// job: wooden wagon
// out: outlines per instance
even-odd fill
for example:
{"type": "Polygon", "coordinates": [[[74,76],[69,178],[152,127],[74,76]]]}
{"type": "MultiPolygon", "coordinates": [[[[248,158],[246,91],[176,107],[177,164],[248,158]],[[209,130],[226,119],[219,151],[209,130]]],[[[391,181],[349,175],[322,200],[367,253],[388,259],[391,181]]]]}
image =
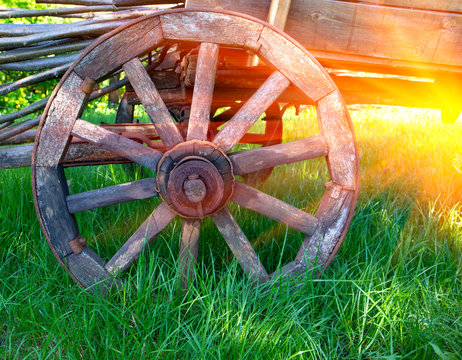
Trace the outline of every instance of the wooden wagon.
{"type": "MultiPolygon", "coordinates": [[[[331,262],[344,238],[353,215],[359,186],[358,154],[346,103],[372,103],[442,108],[448,122],[454,120],[460,111],[461,33],[461,3],[453,1],[436,4],[425,0],[340,1],[332,0],[265,1],[191,0],[182,8],[152,12],[123,24],[92,42],[71,66],[57,65],[65,68],[66,72],[47,103],[38,130],[29,130],[37,124],[37,118],[11,124],[0,132],[0,139],[7,145],[35,138],[35,145],[5,146],[0,149],[1,167],[17,167],[32,164],[32,185],[38,217],[47,240],[58,260],[78,283],[85,287],[108,281],[126,270],[139,256],[142,250],[178,215],[182,218],[180,270],[185,279],[196,257],[202,219],[210,216],[245,272],[254,280],[262,282],[283,275],[299,275],[314,267],[325,268],[331,262]],[[163,201],[108,261],[103,260],[81,236],[74,214],[90,209],[157,196],[163,201]],[[229,201],[261,214],[307,235],[294,260],[271,274],[267,272],[228,208],[229,201]],[[275,166],[294,163],[324,156],[330,177],[316,213],[312,215],[257,189],[255,184],[266,181],[275,166]],[[157,175],[128,183],[70,195],[63,167],[114,163],[133,162],[153,171],[157,175]],[[315,105],[320,134],[282,144],[283,114],[287,106],[315,105]],[[116,124],[94,124],[81,118],[87,102],[122,87],[126,89],[118,107],[116,124]],[[133,107],[141,103],[153,123],[133,123],[133,107]],[[264,113],[266,126],[263,134],[253,134],[248,131],[264,113]],[[102,81],[121,74],[125,76],[106,87],[102,81]],[[262,145],[248,150],[236,151],[241,143],[262,145]]],[[[41,44],[55,38],[36,27],[34,31],[0,39],[3,52],[0,59],[6,65],[28,62],[32,53],[63,44],[41,44]]],[[[126,6],[151,4],[156,1],[130,0],[110,1],[70,0],[64,3],[111,5],[134,11],[126,6]]],[[[44,105],[44,101],[21,113],[0,118],[6,124],[44,105]]],[[[82,36],[74,24],[72,29],[61,29],[63,37],[82,36]]],[[[103,32],[115,25],[102,23],[88,25],[103,32]]],[[[22,84],[12,83],[0,87],[5,92],[22,84]]]]}

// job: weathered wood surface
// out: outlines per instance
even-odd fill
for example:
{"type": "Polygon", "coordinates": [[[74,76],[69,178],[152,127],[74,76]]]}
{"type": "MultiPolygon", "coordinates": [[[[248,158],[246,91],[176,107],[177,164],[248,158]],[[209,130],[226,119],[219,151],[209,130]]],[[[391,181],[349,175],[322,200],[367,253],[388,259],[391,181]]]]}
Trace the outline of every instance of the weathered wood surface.
{"type": "Polygon", "coordinates": [[[142,20],[124,30],[107,38],[90,51],[79,63],[73,70],[83,78],[89,77],[94,80],[101,79],[111,71],[117,68],[131,59],[146,52],[162,42],[163,38],[161,29],[159,25],[159,19],[154,17],[142,20]],[[108,54],[114,54],[109,57],[108,54]]]}
{"type": "MultiPolygon", "coordinates": [[[[206,12],[185,12],[181,13],[171,13],[160,16],[164,38],[170,40],[192,41],[205,42],[244,47],[245,43],[256,43],[263,26],[250,20],[238,16],[234,16],[226,14],[213,14],[206,12]]],[[[204,7],[204,3],[200,6],[204,7]]]]}
{"type": "MultiPolygon", "coordinates": [[[[124,159],[113,153],[99,148],[93,145],[81,143],[82,144],[71,144],[65,156],[60,162],[66,166],[72,166],[108,162],[110,163],[123,162],[124,159]]],[[[34,145],[32,144],[24,144],[26,145],[0,147],[0,169],[27,167],[31,165],[32,154],[34,145]]]]}
{"type": "Polygon", "coordinates": [[[244,271],[252,280],[263,281],[267,281],[269,278],[265,269],[244,233],[242,231],[227,207],[225,207],[219,212],[211,216],[213,221],[225,240],[244,271]]]}
{"type": "Polygon", "coordinates": [[[241,206],[261,214],[308,235],[312,235],[315,231],[318,225],[318,219],[314,216],[271,196],[240,182],[236,182],[233,194],[231,200],[241,206]]]}
{"type": "Polygon", "coordinates": [[[198,254],[201,223],[201,219],[188,219],[184,218],[182,224],[182,230],[179,259],[180,267],[180,274],[182,287],[184,291],[188,289],[188,285],[193,279],[193,274],[194,264],[196,263],[198,254]]]}
{"type": "Polygon", "coordinates": [[[145,167],[154,171],[157,171],[157,164],[162,156],[162,153],[124,137],[107,130],[101,127],[94,125],[82,120],[77,120],[72,130],[72,135],[76,136],[89,142],[103,149],[113,152],[113,153],[127,158],[145,167]]]}
{"type": "Polygon", "coordinates": [[[24,122],[19,123],[10,129],[5,130],[0,133],[0,143],[8,139],[24,132],[38,125],[40,120],[40,116],[35,118],[31,119],[23,121],[24,122]]]}
{"type": "Polygon", "coordinates": [[[135,58],[123,65],[125,73],[134,89],[141,101],[164,145],[168,148],[170,148],[183,141],[183,139],[166,106],[149,76],[149,75],[138,58],[135,58]]]}
{"type": "Polygon", "coordinates": [[[276,101],[281,93],[289,86],[290,82],[285,76],[278,71],[275,71],[239,110],[228,123],[227,122],[215,137],[213,143],[221,148],[225,152],[230,151],[235,144],[237,144],[244,135],[252,126],[270,105],[276,101]]]}
{"type": "Polygon", "coordinates": [[[307,52],[295,45],[290,40],[269,28],[264,28],[258,41],[259,46],[258,55],[281,71],[290,81],[310,98],[314,103],[318,100],[334,90],[333,85],[327,74],[313,58],[307,52]]]}
{"type": "Polygon", "coordinates": [[[72,72],[61,86],[58,91],[48,112],[45,122],[41,131],[39,141],[36,145],[36,166],[57,166],[61,159],[73,126],[75,121],[82,111],[87,96],[80,88],[83,82],[79,76],[72,72]]]}
{"type": "Polygon", "coordinates": [[[92,293],[106,294],[112,285],[110,281],[111,275],[104,268],[104,261],[94,252],[90,248],[86,247],[78,254],[72,253],[65,257],[64,261],[70,272],[82,287],[89,288],[92,293]]]}
{"type": "Polygon", "coordinates": [[[315,216],[320,220],[320,225],[314,234],[306,237],[298,253],[296,258],[302,260],[304,264],[309,267],[318,266],[324,266],[328,261],[335,249],[340,246],[339,241],[351,212],[354,195],[352,191],[343,190],[338,188],[333,188],[328,190],[323,198],[315,216]]]}
{"type": "Polygon", "coordinates": [[[22,48],[6,51],[0,54],[0,64],[21,61],[25,60],[34,59],[40,56],[46,56],[69,52],[81,50],[93,42],[88,40],[84,40],[82,41],[76,41],[62,44],[52,45],[45,45],[22,48]]]}
{"type": "Polygon", "coordinates": [[[361,0],[361,2],[374,4],[379,5],[392,6],[396,7],[417,9],[432,10],[440,11],[445,12],[449,12],[462,13],[462,2],[458,0],[445,0],[441,1],[429,0],[361,0]]]}
{"type": "MultiPolygon", "coordinates": [[[[372,4],[330,0],[292,0],[285,31],[308,49],[336,53],[352,54],[379,58],[410,61],[422,63],[462,66],[462,59],[459,55],[462,50],[462,39],[459,35],[462,27],[462,15],[405,8],[377,6],[372,4]]],[[[187,6],[221,7],[225,9],[243,12],[266,21],[270,0],[239,0],[230,2],[225,0],[189,0],[187,6]]],[[[457,4],[456,0],[449,3],[457,4]]]]}
{"type": "Polygon", "coordinates": [[[68,195],[66,199],[68,209],[70,213],[75,213],[83,211],[116,204],[155,197],[159,195],[156,190],[157,186],[155,178],[148,178],[131,182],[93,190],[81,193],[68,195]]]}
{"type": "Polygon", "coordinates": [[[191,105],[191,110],[189,119],[187,140],[207,140],[207,135],[210,116],[217,64],[219,47],[218,45],[210,43],[202,43],[200,46],[196,70],[193,97],[191,105]]]}
{"type": "Polygon", "coordinates": [[[79,234],[75,218],[69,212],[67,208],[66,199],[68,192],[66,180],[64,173],[61,167],[42,167],[38,166],[34,168],[34,175],[35,183],[33,184],[36,194],[36,200],[40,209],[40,217],[48,238],[55,250],[61,258],[65,257],[73,252],[69,244],[69,242],[75,239],[79,234]]]}
{"type": "Polygon", "coordinates": [[[335,91],[319,101],[317,108],[317,114],[320,119],[319,124],[321,134],[324,136],[329,149],[328,159],[331,178],[333,182],[347,189],[353,190],[357,188],[358,166],[359,166],[356,152],[354,134],[348,111],[339,92],[335,91]]]}
{"type": "Polygon", "coordinates": [[[291,142],[259,148],[242,151],[230,154],[230,158],[232,162],[234,174],[240,175],[273,167],[284,164],[288,164],[296,162],[328,155],[328,147],[324,136],[314,136],[314,137],[298,140],[291,142]]]}
{"type": "Polygon", "coordinates": [[[176,214],[172,212],[163,201],[144,222],[114,256],[106,263],[105,268],[110,274],[115,274],[122,272],[132,264],[139,256],[144,248],[170,223],[175,218],[176,214]]]}
{"type": "Polygon", "coordinates": [[[268,14],[267,21],[270,24],[281,30],[284,30],[288,15],[290,8],[291,0],[273,0],[271,2],[268,14]]]}

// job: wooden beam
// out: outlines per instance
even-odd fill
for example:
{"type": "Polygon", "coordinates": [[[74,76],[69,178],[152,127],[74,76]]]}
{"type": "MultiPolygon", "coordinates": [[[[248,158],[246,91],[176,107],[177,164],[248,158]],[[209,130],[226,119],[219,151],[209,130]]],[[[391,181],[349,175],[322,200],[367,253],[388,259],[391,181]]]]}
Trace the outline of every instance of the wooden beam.
{"type": "MultiPolygon", "coordinates": [[[[285,31],[308,49],[337,53],[371,56],[378,58],[411,61],[429,64],[462,65],[460,54],[462,50],[462,39],[459,35],[462,28],[462,15],[458,14],[393,7],[386,7],[363,3],[328,0],[292,0],[285,31]]],[[[221,7],[226,10],[243,11],[248,14],[266,20],[271,0],[237,0],[232,2],[223,0],[190,0],[187,6],[221,7]]]]}
{"type": "MultiPolygon", "coordinates": [[[[416,9],[433,10],[447,12],[451,12],[462,13],[462,2],[458,1],[448,0],[443,1],[427,0],[361,0],[362,2],[367,3],[390,6],[416,9]]],[[[351,0],[354,2],[356,0],[351,0]]]]}

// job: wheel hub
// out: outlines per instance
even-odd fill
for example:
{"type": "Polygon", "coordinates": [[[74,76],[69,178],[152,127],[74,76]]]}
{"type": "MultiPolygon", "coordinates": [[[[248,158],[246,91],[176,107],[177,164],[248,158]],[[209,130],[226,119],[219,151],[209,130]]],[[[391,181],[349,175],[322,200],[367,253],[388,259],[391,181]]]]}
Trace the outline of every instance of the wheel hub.
{"type": "Polygon", "coordinates": [[[234,188],[234,178],[232,170],[232,165],[229,159],[221,150],[211,143],[206,141],[189,141],[176,146],[164,154],[158,166],[157,184],[160,196],[172,210],[181,216],[191,218],[203,218],[216,212],[223,208],[231,196],[234,188]]]}

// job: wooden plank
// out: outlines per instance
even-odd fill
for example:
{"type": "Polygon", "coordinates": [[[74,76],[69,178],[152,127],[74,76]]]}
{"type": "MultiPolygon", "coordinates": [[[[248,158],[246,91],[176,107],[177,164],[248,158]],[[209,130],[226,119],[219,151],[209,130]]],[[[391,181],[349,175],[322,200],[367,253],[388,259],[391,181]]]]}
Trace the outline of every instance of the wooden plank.
{"type": "Polygon", "coordinates": [[[110,274],[115,274],[122,272],[132,264],[139,256],[141,252],[174,218],[176,214],[172,212],[163,201],[144,222],[121,248],[108,262],[105,266],[105,268],[110,274]]]}
{"type": "Polygon", "coordinates": [[[142,103],[155,127],[157,132],[162,140],[163,143],[168,149],[183,141],[183,139],[166,106],[149,76],[147,72],[138,58],[134,58],[122,66],[132,86],[142,103]]]}
{"type": "Polygon", "coordinates": [[[96,81],[100,79],[129,60],[146,52],[158,46],[163,41],[162,32],[159,20],[157,16],[150,16],[122,29],[118,29],[115,34],[112,32],[107,35],[94,47],[88,52],[84,58],[80,60],[74,71],[84,78],[88,77],[96,81]]]}
{"type": "MultiPolygon", "coordinates": [[[[174,40],[203,42],[216,43],[222,45],[227,45],[243,47],[247,42],[251,42],[255,43],[258,39],[263,26],[248,19],[233,15],[207,12],[197,11],[182,11],[184,12],[173,13],[160,15],[163,33],[166,40],[174,40]]],[[[194,5],[195,6],[207,7],[203,3],[194,5]]]]}
{"type": "Polygon", "coordinates": [[[352,126],[348,111],[344,103],[340,93],[337,91],[330,94],[318,102],[317,111],[319,122],[320,132],[324,137],[329,149],[328,159],[329,169],[332,181],[337,184],[351,190],[356,189],[357,185],[358,159],[355,146],[354,132],[352,126]]]}
{"type": "Polygon", "coordinates": [[[214,138],[213,143],[221,148],[225,152],[230,151],[234,145],[238,143],[239,141],[270,105],[276,101],[281,93],[288,87],[290,83],[284,75],[276,70],[260,87],[242,107],[238,111],[229,122],[226,123],[214,138]]]}
{"type": "Polygon", "coordinates": [[[398,7],[415,9],[432,10],[440,11],[445,12],[449,12],[462,13],[462,2],[455,0],[436,1],[434,0],[361,0],[361,2],[374,4],[381,5],[398,7]]]}
{"type": "Polygon", "coordinates": [[[197,260],[201,223],[201,219],[190,219],[184,218],[182,224],[182,231],[180,251],[179,261],[180,265],[180,273],[182,288],[185,292],[188,288],[188,284],[192,281],[193,273],[193,267],[197,260]]]}
{"type": "Polygon", "coordinates": [[[63,155],[64,150],[68,142],[72,128],[76,119],[81,114],[87,96],[80,88],[83,81],[77,74],[71,72],[59,88],[47,113],[45,121],[36,144],[35,164],[39,166],[56,167],[59,163],[63,155]]]}
{"type": "Polygon", "coordinates": [[[28,144],[26,145],[16,146],[0,147],[0,169],[16,168],[30,166],[31,162],[32,153],[34,145],[32,144],[28,144]]]}
{"type": "Polygon", "coordinates": [[[240,182],[236,182],[231,200],[241,206],[261,214],[308,235],[312,235],[318,226],[318,219],[314,216],[271,196],[240,182]]]}
{"type": "Polygon", "coordinates": [[[288,79],[314,102],[323,97],[335,89],[328,75],[311,55],[280,34],[269,28],[263,28],[259,41],[260,47],[258,53],[264,60],[270,63],[283,73],[288,79]]]}
{"type": "Polygon", "coordinates": [[[269,279],[268,275],[265,269],[244,233],[242,231],[227,207],[225,207],[219,212],[211,216],[215,224],[240,264],[245,273],[249,275],[252,280],[256,280],[261,282],[266,281],[269,279]]]}
{"type": "MultiPolygon", "coordinates": [[[[108,151],[99,148],[91,144],[79,143],[81,144],[71,144],[65,156],[61,161],[61,164],[69,165],[73,165],[89,163],[108,162],[119,162],[124,160],[124,159],[108,151]]],[[[34,144],[27,144],[25,145],[6,147],[0,147],[0,169],[26,167],[31,165],[31,161],[34,144]]]]}
{"type": "Polygon", "coordinates": [[[291,0],[272,0],[269,10],[267,20],[268,23],[276,27],[281,30],[284,30],[290,8],[291,0]]]}
{"type": "Polygon", "coordinates": [[[101,127],[94,125],[83,120],[76,120],[71,134],[92,143],[101,148],[107,150],[131,160],[145,167],[154,171],[157,171],[157,164],[162,156],[162,153],[124,137],[116,134],[101,127]]]}
{"type": "Polygon", "coordinates": [[[158,196],[158,192],[154,190],[157,186],[155,178],[148,178],[131,182],[93,190],[81,193],[68,195],[66,198],[67,206],[70,213],[74,213],[97,208],[120,203],[145,199],[158,196]]]}
{"type": "Polygon", "coordinates": [[[79,254],[69,254],[64,261],[70,273],[81,286],[85,288],[89,288],[90,292],[94,294],[106,294],[111,287],[111,275],[104,268],[104,261],[95,253],[86,246],[79,254]]]}
{"type": "Polygon", "coordinates": [[[219,46],[212,43],[202,43],[200,46],[196,69],[193,98],[192,101],[188,127],[187,140],[207,140],[207,134],[210,118],[210,114],[216,74],[219,46]]]}
{"type": "Polygon", "coordinates": [[[315,158],[327,155],[328,151],[327,144],[323,136],[316,136],[299,140],[291,142],[259,148],[242,151],[234,153],[229,156],[232,162],[234,174],[239,175],[245,174],[281,165],[315,158]]]}
{"type": "Polygon", "coordinates": [[[68,243],[75,239],[79,234],[77,224],[73,215],[70,214],[67,208],[66,199],[68,192],[66,180],[64,173],[61,167],[44,167],[36,166],[33,175],[33,181],[35,182],[36,198],[36,202],[43,229],[54,250],[58,255],[61,259],[73,252],[68,243]]]}
{"type": "MultiPolygon", "coordinates": [[[[370,56],[377,58],[411,61],[430,64],[439,64],[461,66],[462,39],[459,35],[462,27],[462,15],[405,8],[378,6],[365,3],[330,0],[292,0],[285,31],[308,49],[328,52],[332,54],[340,53],[370,56]]],[[[188,6],[201,6],[220,7],[224,9],[244,12],[262,19],[266,19],[270,0],[237,0],[233,1],[219,0],[189,0],[188,6]]],[[[435,2],[436,6],[440,7],[440,2],[435,2]]]]}

